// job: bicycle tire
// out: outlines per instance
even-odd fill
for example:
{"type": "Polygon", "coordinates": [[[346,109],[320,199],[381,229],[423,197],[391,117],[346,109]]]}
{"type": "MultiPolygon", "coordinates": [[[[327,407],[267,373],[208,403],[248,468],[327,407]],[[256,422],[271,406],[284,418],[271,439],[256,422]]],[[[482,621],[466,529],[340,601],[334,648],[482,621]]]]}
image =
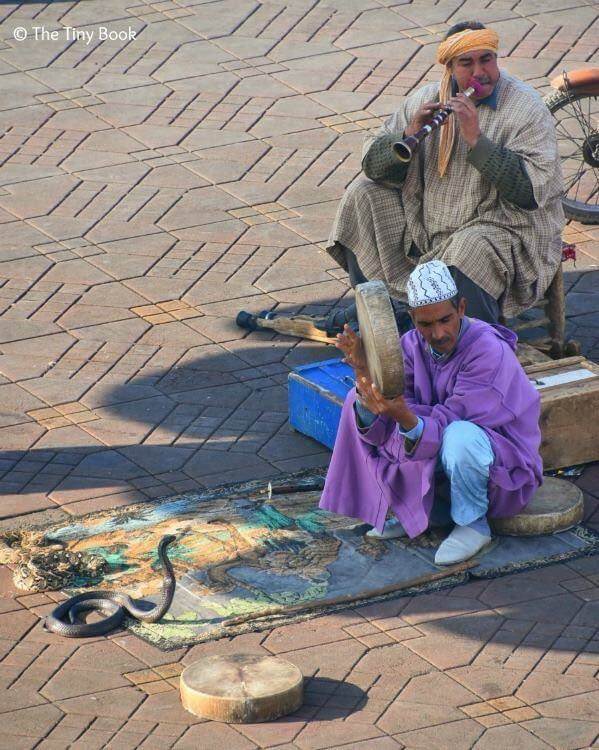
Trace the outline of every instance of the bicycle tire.
{"type": "MultiPolygon", "coordinates": [[[[592,204],[573,198],[565,196],[562,200],[564,211],[567,217],[586,224],[599,224],[599,207],[598,203],[592,204]]],[[[569,106],[582,100],[595,99],[599,97],[586,94],[577,94],[575,90],[568,91],[558,91],[552,92],[544,97],[544,101],[553,115],[569,106]]],[[[597,190],[599,190],[599,168],[590,167],[594,171],[597,181],[597,190]]],[[[597,131],[589,126],[589,127],[595,134],[597,131]]]]}

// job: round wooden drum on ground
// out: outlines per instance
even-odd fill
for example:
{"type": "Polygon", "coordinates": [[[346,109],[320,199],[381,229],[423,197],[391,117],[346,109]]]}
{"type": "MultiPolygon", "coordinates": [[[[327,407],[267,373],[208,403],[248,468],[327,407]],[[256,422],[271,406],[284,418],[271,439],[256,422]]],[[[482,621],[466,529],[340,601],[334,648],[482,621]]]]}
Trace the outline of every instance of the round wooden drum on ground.
{"type": "Polygon", "coordinates": [[[303,703],[303,675],[295,665],[277,657],[242,654],[228,656],[213,656],[202,659],[188,666],[181,675],[180,688],[183,707],[195,715],[203,718],[230,723],[249,723],[270,721],[297,710],[303,703]]]}
{"type": "Polygon", "coordinates": [[[582,520],[584,507],[582,491],[574,485],[564,480],[545,476],[543,485],[537,492],[526,508],[519,514],[510,518],[496,519],[490,519],[490,524],[493,531],[499,534],[514,536],[530,536],[556,533],[567,529],[577,524],[582,520]]]}
{"type": "Polygon", "coordinates": [[[386,398],[392,398],[402,393],[404,388],[403,369],[403,361],[400,343],[400,336],[390,298],[384,283],[378,280],[373,280],[356,286],[356,306],[360,333],[364,346],[370,374],[375,384],[386,398]]]}

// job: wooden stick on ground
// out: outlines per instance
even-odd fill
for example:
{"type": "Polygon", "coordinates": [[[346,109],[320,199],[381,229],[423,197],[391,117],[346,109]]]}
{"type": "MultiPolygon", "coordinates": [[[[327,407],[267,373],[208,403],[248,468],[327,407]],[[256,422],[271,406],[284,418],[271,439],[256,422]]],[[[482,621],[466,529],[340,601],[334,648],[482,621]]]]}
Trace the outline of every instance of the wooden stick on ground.
{"type": "Polygon", "coordinates": [[[358,593],[317,600],[292,606],[279,605],[232,618],[223,622],[223,627],[231,627],[251,621],[279,614],[296,614],[324,607],[351,603],[363,599],[378,597],[404,589],[445,578],[472,568],[478,565],[478,560],[470,560],[437,572],[399,583],[387,585],[378,589],[362,591],[358,593]]]}
{"type": "Polygon", "coordinates": [[[322,343],[334,345],[337,337],[329,337],[324,330],[317,328],[315,324],[319,319],[318,317],[304,314],[290,315],[265,311],[256,315],[242,311],[237,315],[236,322],[240,327],[253,331],[263,329],[274,331],[278,333],[315,341],[322,343]]]}

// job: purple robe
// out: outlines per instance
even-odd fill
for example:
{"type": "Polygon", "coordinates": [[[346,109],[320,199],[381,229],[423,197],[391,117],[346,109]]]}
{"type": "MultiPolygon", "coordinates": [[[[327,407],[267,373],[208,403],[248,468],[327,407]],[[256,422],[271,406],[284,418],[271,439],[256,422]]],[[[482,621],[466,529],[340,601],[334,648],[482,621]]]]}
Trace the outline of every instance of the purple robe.
{"type": "Polygon", "coordinates": [[[517,335],[504,327],[470,319],[470,325],[458,342],[451,356],[440,362],[434,360],[423,337],[414,329],[401,337],[405,376],[404,398],[414,413],[423,419],[424,430],[413,451],[406,454],[404,438],[398,431],[396,422],[380,415],[367,430],[358,430],[354,409],[355,389],[349,392],[343,406],[339,428],[320,504],[323,509],[362,520],[382,530],[389,506],[412,538],[426,530],[434,497],[436,464],[445,426],[456,420],[471,421],[484,429],[490,440],[496,458],[490,469],[488,488],[489,517],[510,517],[524,508],[542,482],[542,462],[539,452],[541,437],[539,426],[540,396],[526,375],[515,354],[517,335]]]}

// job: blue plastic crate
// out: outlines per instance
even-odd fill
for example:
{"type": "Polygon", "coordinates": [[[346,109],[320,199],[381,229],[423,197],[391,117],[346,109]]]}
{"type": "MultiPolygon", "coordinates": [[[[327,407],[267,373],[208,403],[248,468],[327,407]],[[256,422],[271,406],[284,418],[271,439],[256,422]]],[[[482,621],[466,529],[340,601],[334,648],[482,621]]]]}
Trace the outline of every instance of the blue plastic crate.
{"type": "Polygon", "coordinates": [[[343,403],[347,393],[355,384],[353,369],[339,359],[331,359],[294,368],[288,377],[289,407],[289,423],[295,430],[311,437],[330,448],[334,446],[343,403]]]}

